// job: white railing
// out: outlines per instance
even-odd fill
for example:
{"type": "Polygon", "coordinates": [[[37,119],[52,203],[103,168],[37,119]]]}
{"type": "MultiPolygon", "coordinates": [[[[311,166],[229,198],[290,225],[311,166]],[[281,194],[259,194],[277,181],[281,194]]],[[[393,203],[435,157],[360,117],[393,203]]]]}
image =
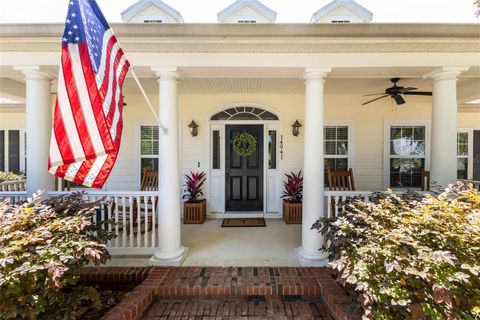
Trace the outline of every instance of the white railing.
{"type": "MultiPolygon", "coordinates": [[[[109,252],[114,255],[119,254],[132,255],[137,254],[141,255],[153,253],[157,242],[157,206],[158,192],[131,191],[119,192],[108,192],[96,191],[94,192],[89,192],[84,195],[86,201],[91,202],[102,201],[94,219],[94,223],[100,223],[107,220],[111,222],[102,224],[102,228],[115,233],[117,237],[108,243],[109,252]]],[[[72,192],[49,192],[49,196],[58,196],[68,194],[72,192]]]]}
{"type": "Polygon", "coordinates": [[[338,216],[338,212],[342,210],[341,203],[345,201],[349,197],[361,197],[364,201],[368,202],[371,195],[372,195],[373,191],[325,191],[326,203],[326,217],[329,218],[338,216]]]}
{"type": "MultiPolygon", "coordinates": [[[[107,244],[109,251],[112,255],[140,255],[151,254],[154,252],[157,242],[157,206],[158,192],[133,191],[117,192],[91,191],[84,194],[85,200],[90,203],[101,202],[94,218],[94,222],[100,224],[104,229],[114,233],[117,236],[107,244]],[[112,223],[101,223],[107,220],[112,223]]],[[[0,201],[7,199],[12,203],[28,200],[26,191],[10,191],[8,192],[0,192],[0,201]]],[[[48,196],[59,196],[69,194],[73,192],[49,192],[48,196]]]]}
{"type": "Polygon", "coordinates": [[[20,180],[16,181],[8,181],[0,183],[0,192],[15,191],[25,191],[26,189],[26,180],[20,180]]]}
{"type": "Polygon", "coordinates": [[[27,200],[27,192],[25,191],[8,191],[6,192],[0,191],[0,202],[6,199],[9,199],[10,203],[16,203],[18,202],[27,200]]]}

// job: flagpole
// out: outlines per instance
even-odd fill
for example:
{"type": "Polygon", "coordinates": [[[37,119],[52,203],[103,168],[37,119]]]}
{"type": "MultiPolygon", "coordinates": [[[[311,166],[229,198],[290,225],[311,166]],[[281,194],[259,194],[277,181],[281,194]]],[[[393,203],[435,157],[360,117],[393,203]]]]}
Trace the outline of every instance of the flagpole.
{"type": "Polygon", "coordinates": [[[130,67],[130,71],[145,99],[151,111],[155,117],[158,123],[159,123],[159,127],[160,127],[166,136],[168,133],[168,129],[162,124],[153,107],[146,93],[137,76],[133,67],[130,67]]]}

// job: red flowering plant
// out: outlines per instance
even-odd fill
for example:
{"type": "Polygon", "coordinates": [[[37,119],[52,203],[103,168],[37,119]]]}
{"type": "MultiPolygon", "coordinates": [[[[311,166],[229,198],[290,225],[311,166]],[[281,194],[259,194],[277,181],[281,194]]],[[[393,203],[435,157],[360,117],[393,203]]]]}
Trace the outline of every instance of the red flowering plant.
{"type": "Polygon", "coordinates": [[[185,177],[186,178],[185,189],[183,197],[185,199],[187,199],[187,202],[194,203],[199,201],[199,197],[203,195],[203,186],[206,180],[205,176],[206,176],[205,172],[199,172],[195,173],[190,171],[190,175],[186,174],[185,177]]]}
{"type": "Polygon", "coordinates": [[[284,190],[282,194],[281,198],[284,198],[287,202],[294,203],[301,203],[303,198],[303,178],[301,170],[296,174],[293,171],[289,174],[285,174],[287,180],[283,182],[284,190]]]}

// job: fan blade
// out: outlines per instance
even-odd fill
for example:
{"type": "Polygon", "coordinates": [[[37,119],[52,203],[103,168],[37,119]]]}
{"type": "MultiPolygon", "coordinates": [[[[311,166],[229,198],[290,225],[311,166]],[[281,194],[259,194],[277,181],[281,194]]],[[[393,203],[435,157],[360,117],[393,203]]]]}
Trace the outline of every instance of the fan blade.
{"type": "Polygon", "coordinates": [[[384,95],[375,99],[369,101],[362,104],[363,105],[365,105],[373,102],[378,100],[389,96],[387,93],[386,95],[384,95]]]}
{"type": "Polygon", "coordinates": [[[400,90],[401,94],[402,93],[410,91],[418,90],[418,88],[412,87],[407,87],[400,90]]]}
{"type": "Polygon", "coordinates": [[[371,94],[361,95],[365,97],[368,96],[383,95],[385,95],[385,93],[378,93],[374,94],[371,94]]]}
{"type": "Polygon", "coordinates": [[[393,98],[397,104],[397,105],[401,105],[406,103],[406,102],[401,95],[397,95],[393,97],[393,98]]]}
{"type": "Polygon", "coordinates": [[[402,94],[407,95],[411,95],[428,96],[432,96],[432,92],[426,92],[418,91],[415,91],[411,92],[405,92],[402,94]]]}

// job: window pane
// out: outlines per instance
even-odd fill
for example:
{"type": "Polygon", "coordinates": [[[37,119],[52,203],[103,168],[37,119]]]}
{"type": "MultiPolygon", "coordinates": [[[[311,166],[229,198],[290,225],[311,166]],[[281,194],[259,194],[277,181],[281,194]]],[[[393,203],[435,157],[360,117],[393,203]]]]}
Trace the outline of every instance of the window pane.
{"type": "Polygon", "coordinates": [[[458,144],[457,147],[457,155],[460,156],[468,156],[468,144],[458,144]]]}
{"type": "Polygon", "coordinates": [[[325,154],[328,155],[336,155],[336,142],[334,141],[326,141],[325,144],[325,154]]]}
{"type": "Polygon", "coordinates": [[[337,127],[337,139],[340,140],[348,140],[348,127],[344,126],[340,127],[337,127]]]}
{"type": "Polygon", "coordinates": [[[324,172],[324,184],[327,188],[328,184],[328,178],[327,169],[329,169],[333,171],[344,170],[348,170],[348,159],[346,158],[329,158],[324,160],[325,171],[324,172]]]}
{"type": "Polygon", "coordinates": [[[392,127],[391,130],[391,137],[392,141],[394,139],[400,139],[401,137],[401,127],[392,127]]]}
{"type": "Polygon", "coordinates": [[[141,158],[141,166],[140,177],[143,177],[144,172],[147,171],[154,171],[158,172],[158,158],[141,158]]]}
{"type": "Polygon", "coordinates": [[[152,143],[152,155],[158,155],[159,153],[159,142],[158,140],[154,140],[150,143],[152,143]]]}
{"type": "Polygon", "coordinates": [[[390,187],[421,187],[421,172],[423,171],[425,160],[423,159],[407,159],[392,158],[390,161],[390,187]]]}
{"type": "Polygon", "coordinates": [[[336,138],[336,128],[334,127],[325,127],[324,131],[325,133],[325,140],[335,140],[336,138]]]}
{"type": "Polygon", "coordinates": [[[272,130],[270,131],[269,132],[269,144],[268,149],[269,154],[268,159],[269,169],[276,169],[277,167],[276,159],[277,149],[277,132],[273,130],[272,130]]]}
{"type": "Polygon", "coordinates": [[[461,133],[457,133],[457,142],[459,143],[468,144],[468,133],[466,132],[459,132],[461,133]]]}
{"type": "Polygon", "coordinates": [[[461,133],[457,133],[457,155],[460,156],[468,156],[468,133],[466,132],[459,132],[461,133]]]}
{"type": "Polygon", "coordinates": [[[141,129],[141,140],[148,140],[152,139],[152,127],[150,126],[142,126],[141,129]]]}
{"type": "Polygon", "coordinates": [[[212,169],[220,169],[220,133],[218,130],[214,130],[212,134],[212,169]]]}
{"type": "Polygon", "coordinates": [[[460,158],[458,159],[457,160],[457,178],[460,179],[468,179],[468,159],[466,158],[460,158]]]}
{"type": "Polygon", "coordinates": [[[158,140],[159,138],[159,127],[157,126],[153,126],[152,129],[152,133],[153,137],[151,137],[155,140],[158,140]]]}
{"type": "Polygon", "coordinates": [[[338,142],[337,143],[337,154],[340,155],[348,155],[348,142],[346,141],[340,141],[338,142]]]}
{"type": "Polygon", "coordinates": [[[144,155],[152,155],[153,153],[153,146],[152,141],[141,141],[141,154],[144,155]]]}
{"type": "Polygon", "coordinates": [[[423,127],[415,127],[414,130],[414,139],[417,140],[425,140],[425,128],[423,127]]]}

